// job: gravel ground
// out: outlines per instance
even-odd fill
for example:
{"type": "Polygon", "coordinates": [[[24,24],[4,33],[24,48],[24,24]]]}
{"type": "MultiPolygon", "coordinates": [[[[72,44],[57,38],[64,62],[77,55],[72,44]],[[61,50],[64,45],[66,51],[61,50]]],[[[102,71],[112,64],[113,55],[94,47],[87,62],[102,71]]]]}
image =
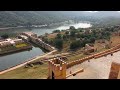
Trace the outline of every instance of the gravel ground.
{"type": "Polygon", "coordinates": [[[72,72],[76,72],[75,71],[80,69],[83,68],[84,70],[85,71],[78,74],[75,76],[68,77],[67,79],[108,79],[111,66],[111,64],[113,61],[118,62],[120,63],[120,51],[113,54],[113,56],[109,55],[105,56],[107,57],[103,57],[96,59],[91,59],[90,62],[86,61],[84,63],[77,65],[74,66],[68,69],[67,68],[67,73],[68,75],[71,69],[72,72]]]}

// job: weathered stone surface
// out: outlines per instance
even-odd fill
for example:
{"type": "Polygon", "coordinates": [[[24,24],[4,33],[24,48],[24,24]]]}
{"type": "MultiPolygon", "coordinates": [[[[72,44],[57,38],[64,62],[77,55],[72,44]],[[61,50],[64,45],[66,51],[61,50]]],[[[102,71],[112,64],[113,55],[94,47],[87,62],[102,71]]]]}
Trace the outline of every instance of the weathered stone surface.
{"type": "Polygon", "coordinates": [[[114,62],[112,62],[111,67],[109,78],[110,79],[118,79],[118,77],[120,69],[120,63],[114,62]]]}
{"type": "Polygon", "coordinates": [[[49,63],[49,67],[47,68],[49,68],[49,72],[48,75],[49,79],[66,79],[66,63],[58,58],[57,60],[57,58],[55,59],[51,60],[47,63],[49,63]]]}

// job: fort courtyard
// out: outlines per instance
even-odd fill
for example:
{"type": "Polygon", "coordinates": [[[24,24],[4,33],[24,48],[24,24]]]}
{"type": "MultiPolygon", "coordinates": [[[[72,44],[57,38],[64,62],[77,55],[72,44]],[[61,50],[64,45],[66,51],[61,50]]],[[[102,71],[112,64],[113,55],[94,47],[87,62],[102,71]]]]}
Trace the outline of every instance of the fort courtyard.
{"type": "Polygon", "coordinates": [[[115,53],[114,52],[113,56],[109,55],[105,56],[95,59],[90,59],[89,63],[88,61],[86,61],[80,64],[74,66],[68,69],[67,68],[67,73],[68,75],[70,71],[73,72],[82,68],[84,69],[84,71],[75,75],[76,76],[71,76],[66,79],[109,79],[109,75],[112,62],[115,62],[120,63],[120,51],[115,53]]]}

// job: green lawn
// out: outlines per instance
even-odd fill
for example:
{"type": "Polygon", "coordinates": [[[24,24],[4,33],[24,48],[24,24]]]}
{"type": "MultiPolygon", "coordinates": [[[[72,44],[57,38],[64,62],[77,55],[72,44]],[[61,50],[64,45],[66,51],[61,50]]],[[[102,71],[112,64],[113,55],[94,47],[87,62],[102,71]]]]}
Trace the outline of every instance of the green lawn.
{"type": "Polygon", "coordinates": [[[19,48],[27,46],[27,44],[25,43],[21,43],[23,44],[19,44],[14,47],[19,48]]]}

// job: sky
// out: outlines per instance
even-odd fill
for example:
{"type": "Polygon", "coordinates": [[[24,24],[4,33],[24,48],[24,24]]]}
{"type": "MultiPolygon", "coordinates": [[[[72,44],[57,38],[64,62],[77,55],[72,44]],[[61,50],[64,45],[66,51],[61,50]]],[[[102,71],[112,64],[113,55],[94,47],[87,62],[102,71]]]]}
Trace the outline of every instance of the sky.
{"type": "MultiPolygon", "coordinates": [[[[84,12],[89,12],[94,13],[99,11],[86,11],[84,12]]],[[[116,12],[120,12],[120,11],[116,11],[116,12]]]]}

